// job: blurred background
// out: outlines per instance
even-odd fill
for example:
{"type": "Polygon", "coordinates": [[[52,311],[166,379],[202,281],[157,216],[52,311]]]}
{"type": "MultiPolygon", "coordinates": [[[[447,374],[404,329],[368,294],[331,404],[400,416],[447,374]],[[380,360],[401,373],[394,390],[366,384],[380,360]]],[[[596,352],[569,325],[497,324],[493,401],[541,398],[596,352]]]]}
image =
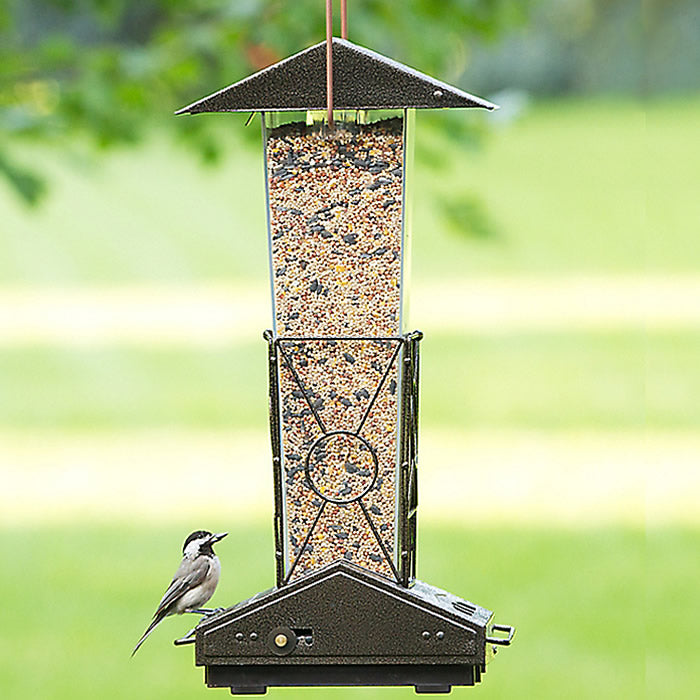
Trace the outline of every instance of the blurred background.
{"type": "MultiPolygon", "coordinates": [[[[349,39],[502,105],[493,115],[467,111],[417,114],[411,323],[423,331],[418,577],[496,611],[497,621],[518,627],[515,644],[498,655],[479,688],[453,690],[453,696],[557,698],[694,697],[698,686],[700,435],[700,247],[696,243],[700,214],[700,6],[692,0],[349,0],[349,39]]],[[[172,116],[174,110],[324,38],[323,0],[4,0],[0,5],[0,670],[2,698],[209,697],[190,647],[171,646],[194,620],[167,619],[133,660],[129,656],[177,564],[183,537],[200,527],[233,533],[218,547],[224,574],[212,604],[226,607],[273,584],[271,459],[267,434],[266,347],[260,335],[270,320],[259,121],[245,129],[245,115],[172,116]]],[[[412,689],[269,690],[271,697],[410,697],[412,689]]]]}

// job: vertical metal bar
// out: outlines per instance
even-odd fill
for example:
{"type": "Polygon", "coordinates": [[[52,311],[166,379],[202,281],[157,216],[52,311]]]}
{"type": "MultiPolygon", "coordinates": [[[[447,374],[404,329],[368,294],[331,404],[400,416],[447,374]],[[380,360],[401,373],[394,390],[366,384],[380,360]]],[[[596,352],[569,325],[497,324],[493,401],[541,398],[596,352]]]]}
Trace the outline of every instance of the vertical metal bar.
{"type": "Polygon", "coordinates": [[[414,354],[414,380],[415,384],[414,397],[414,420],[416,425],[415,438],[415,450],[416,456],[418,451],[418,431],[419,409],[420,365],[420,342],[422,338],[422,334],[413,338],[414,354]]]}
{"type": "Polygon", "coordinates": [[[401,371],[401,420],[400,431],[398,509],[399,517],[397,538],[399,545],[401,585],[410,586],[410,581],[415,578],[416,557],[417,505],[417,451],[418,429],[419,355],[419,344],[423,333],[415,332],[404,336],[404,350],[401,371]]]}
{"type": "Polygon", "coordinates": [[[407,397],[410,391],[407,368],[407,361],[410,357],[410,344],[404,337],[403,348],[403,354],[400,373],[401,401],[400,411],[401,421],[400,426],[399,469],[398,473],[399,483],[398,495],[399,499],[398,508],[399,515],[397,536],[399,544],[400,583],[404,586],[408,585],[409,579],[410,559],[408,509],[408,490],[410,459],[410,450],[409,446],[410,434],[410,412],[407,397]]]}
{"type": "Polygon", "coordinates": [[[416,331],[411,337],[412,359],[412,412],[411,416],[412,424],[412,454],[410,464],[410,474],[408,490],[408,504],[409,508],[408,515],[409,520],[408,545],[410,554],[410,569],[408,573],[409,579],[414,579],[416,575],[416,538],[417,534],[418,478],[417,457],[418,453],[420,373],[420,342],[422,338],[422,333],[416,331]]]}
{"type": "Polygon", "coordinates": [[[341,0],[341,38],[347,41],[347,0],[341,0]]]}
{"type": "Polygon", "coordinates": [[[334,127],[333,120],[333,89],[332,42],[332,16],[333,12],[332,7],[332,0],[326,0],[326,76],[327,98],[327,114],[328,128],[332,131],[334,127]]]}
{"type": "Polygon", "coordinates": [[[274,335],[270,330],[264,332],[264,337],[268,344],[269,411],[271,448],[273,456],[274,515],[275,560],[276,580],[278,586],[283,585],[285,564],[284,557],[284,509],[282,487],[282,472],[280,434],[280,421],[277,355],[275,351],[274,335]]]}

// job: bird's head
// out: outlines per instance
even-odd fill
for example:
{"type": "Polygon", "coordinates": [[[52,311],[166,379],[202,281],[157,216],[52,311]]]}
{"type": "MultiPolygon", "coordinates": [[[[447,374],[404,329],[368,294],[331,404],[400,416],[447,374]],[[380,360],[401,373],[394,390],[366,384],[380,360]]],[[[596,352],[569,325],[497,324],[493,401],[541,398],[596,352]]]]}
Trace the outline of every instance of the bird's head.
{"type": "Polygon", "coordinates": [[[204,555],[213,556],[213,552],[212,545],[227,536],[227,532],[215,534],[208,531],[202,530],[198,530],[191,533],[186,539],[183,546],[183,555],[190,557],[195,557],[202,554],[204,555]]]}

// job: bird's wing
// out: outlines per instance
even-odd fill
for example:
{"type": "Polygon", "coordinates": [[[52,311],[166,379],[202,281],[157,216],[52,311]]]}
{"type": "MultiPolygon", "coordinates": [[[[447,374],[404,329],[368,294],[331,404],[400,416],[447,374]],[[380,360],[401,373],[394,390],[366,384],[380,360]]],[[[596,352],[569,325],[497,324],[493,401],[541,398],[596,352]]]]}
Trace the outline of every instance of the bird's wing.
{"type": "Polygon", "coordinates": [[[154,618],[160,615],[166,615],[170,612],[169,609],[186,591],[198,585],[205,579],[210,567],[210,561],[208,557],[200,556],[192,561],[183,561],[175,574],[171,583],[159,604],[158,608],[154,614],[154,618]]]}

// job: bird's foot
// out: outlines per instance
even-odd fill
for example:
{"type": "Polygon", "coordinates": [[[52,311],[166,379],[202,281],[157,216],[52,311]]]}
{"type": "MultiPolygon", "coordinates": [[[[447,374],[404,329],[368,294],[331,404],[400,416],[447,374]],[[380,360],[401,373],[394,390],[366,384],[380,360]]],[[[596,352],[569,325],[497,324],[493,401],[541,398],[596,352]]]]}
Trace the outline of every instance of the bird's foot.
{"type": "Polygon", "coordinates": [[[195,608],[186,610],[185,612],[190,613],[197,614],[201,615],[205,617],[209,617],[224,611],[225,608],[220,607],[215,609],[205,608],[195,608]]]}
{"type": "Polygon", "coordinates": [[[207,616],[212,614],[215,612],[214,609],[206,608],[192,608],[187,610],[184,612],[189,613],[203,615],[207,616]]]}

